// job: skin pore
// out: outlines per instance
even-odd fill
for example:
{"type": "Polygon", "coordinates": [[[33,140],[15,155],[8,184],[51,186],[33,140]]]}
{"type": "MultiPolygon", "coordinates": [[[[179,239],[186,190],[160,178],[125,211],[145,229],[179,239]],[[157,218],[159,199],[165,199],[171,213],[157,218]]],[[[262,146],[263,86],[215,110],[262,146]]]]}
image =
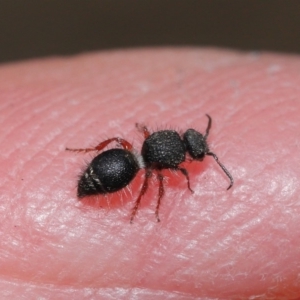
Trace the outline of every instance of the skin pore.
{"type": "Polygon", "coordinates": [[[54,58],[3,65],[0,69],[1,161],[0,298],[59,299],[248,299],[296,299],[300,294],[300,241],[299,237],[300,199],[299,113],[300,59],[296,56],[237,52],[195,48],[175,48],[103,52],[66,58],[54,58]],[[164,171],[165,194],[160,207],[160,223],[156,223],[155,212],[158,190],[156,175],[152,177],[134,221],[130,224],[130,214],[143,180],[144,172],[140,171],[129,189],[109,197],[80,202],[76,197],[77,177],[97,153],[73,153],[65,151],[65,147],[78,148],[91,147],[108,138],[120,136],[132,143],[137,152],[141,150],[143,135],[135,129],[135,123],[145,124],[151,132],[160,129],[172,128],[182,133],[190,127],[205,133],[207,122],[206,113],[213,118],[208,141],[211,151],[215,152],[234,178],[234,186],[227,192],[228,179],[211,157],[206,157],[203,162],[185,162],[194,194],[187,189],[185,178],[180,174],[164,171]]]}

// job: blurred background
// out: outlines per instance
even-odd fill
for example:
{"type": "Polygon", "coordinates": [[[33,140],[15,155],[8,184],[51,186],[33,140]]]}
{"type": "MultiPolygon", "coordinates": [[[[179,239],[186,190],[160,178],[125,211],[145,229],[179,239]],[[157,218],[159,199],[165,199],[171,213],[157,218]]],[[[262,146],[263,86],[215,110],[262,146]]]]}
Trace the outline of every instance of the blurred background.
{"type": "Polygon", "coordinates": [[[153,46],[211,46],[258,51],[262,50],[282,52],[300,53],[300,0],[144,0],[13,0],[0,0],[0,62],[16,61],[30,58],[73,54],[96,50],[153,46]]]}

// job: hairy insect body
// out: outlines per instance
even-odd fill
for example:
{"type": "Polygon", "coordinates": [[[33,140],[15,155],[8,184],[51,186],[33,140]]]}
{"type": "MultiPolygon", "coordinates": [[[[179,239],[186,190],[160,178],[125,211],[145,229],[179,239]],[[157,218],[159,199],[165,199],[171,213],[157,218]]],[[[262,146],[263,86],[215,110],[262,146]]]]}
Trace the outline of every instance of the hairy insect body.
{"type": "Polygon", "coordinates": [[[163,130],[150,133],[146,126],[137,125],[137,128],[144,134],[144,141],[142,147],[141,154],[137,153],[129,142],[119,137],[113,137],[102,142],[94,148],[72,149],[67,148],[67,150],[80,152],[101,151],[108,145],[114,141],[124,149],[116,148],[105,151],[101,153],[93,159],[79,180],[77,194],[79,198],[92,195],[113,193],[124,188],[133,180],[140,169],[145,169],[145,175],[143,184],[132,211],[130,222],[132,222],[139,207],[142,198],[146,192],[149,186],[148,182],[153,173],[156,173],[158,185],[158,198],[155,213],[158,222],[159,220],[159,210],[162,199],[165,193],[164,188],[164,177],[162,173],[162,169],[170,169],[181,172],[184,176],[186,180],[188,189],[192,192],[189,175],[187,170],[180,165],[185,161],[185,157],[187,153],[193,160],[202,161],[205,156],[212,156],[230,180],[230,184],[227,189],[231,188],[233,184],[233,179],[230,173],[220,161],[215,153],[211,152],[208,146],[207,141],[212,122],[211,117],[207,115],[208,119],[208,124],[204,135],[193,129],[189,129],[181,136],[177,131],[171,130],[163,130]]]}
{"type": "Polygon", "coordinates": [[[202,160],[209,151],[208,145],[206,141],[206,137],[204,136],[199,132],[193,129],[189,129],[184,133],[183,137],[183,141],[189,154],[193,159],[198,160],[202,160]]]}
{"type": "Polygon", "coordinates": [[[185,149],[184,145],[181,140],[180,135],[176,131],[166,130],[155,132],[145,139],[142,148],[142,155],[144,159],[146,167],[162,169],[167,168],[175,168],[181,163],[185,160],[185,149]]]}
{"type": "Polygon", "coordinates": [[[77,194],[80,199],[86,196],[101,194],[112,193],[120,190],[129,184],[133,179],[140,168],[138,163],[131,151],[115,148],[117,149],[111,149],[103,152],[94,158],[80,178],[78,184],[77,194]]]}

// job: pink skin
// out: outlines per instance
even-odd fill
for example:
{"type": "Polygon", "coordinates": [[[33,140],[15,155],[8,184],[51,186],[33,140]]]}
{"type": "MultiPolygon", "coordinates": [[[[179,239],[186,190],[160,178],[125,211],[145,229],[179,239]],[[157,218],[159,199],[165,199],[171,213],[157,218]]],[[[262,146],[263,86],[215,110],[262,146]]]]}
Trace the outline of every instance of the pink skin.
{"type": "Polygon", "coordinates": [[[300,152],[300,58],[291,56],[194,49],[107,52],[70,58],[41,60],[5,65],[0,68],[1,147],[0,180],[1,239],[0,260],[1,270],[0,299],[35,299],[39,296],[48,299],[248,299],[295,299],[300,296],[300,152]],[[150,130],[161,128],[174,128],[182,131],[191,127],[204,133],[207,123],[206,112],[212,116],[213,122],[208,141],[211,149],[236,179],[232,189],[225,191],[230,182],[211,156],[201,162],[186,163],[194,195],[187,188],[185,179],[180,173],[164,172],[165,193],[160,210],[161,223],[157,223],[154,214],[158,191],[157,179],[154,175],[132,225],[129,221],[131,211],[140,189],[144,172],[140,171],[130,188],[132,195],[126,190],[107,198],[103,197],[81,202],[76,199],[76,184],[77,176],[94,154],[66,152],[65,147],[78,148],[94,146],[106,138],[120,136],[133,143],[135,149],[140,150],[144,136],[133,126],[137,122],[147,125],[150,130]]]}

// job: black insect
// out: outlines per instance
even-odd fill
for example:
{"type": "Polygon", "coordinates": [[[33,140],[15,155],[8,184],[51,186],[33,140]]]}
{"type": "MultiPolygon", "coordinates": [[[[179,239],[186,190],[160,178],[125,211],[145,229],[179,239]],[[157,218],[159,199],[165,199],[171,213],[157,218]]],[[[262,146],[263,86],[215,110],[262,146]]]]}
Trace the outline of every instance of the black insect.
{"type": "Polygon", "coordinates": [[[118,138],[112,138],[102,142],[94,148],[74,149],[66,148],[66,150],[79,152],[100,151],[113,141],[117,142],[124,149],[115,148],[102,152],[94,158],[80,177],[78,184],[77,194],[78,198],[95,195],[112,193],[120,190],[128,185],[136,175],[139,170],[144,167],[142,159],[133,149],[132,145],[124,139],[118,138]]]}
{"type": "Polygon", "coordinates": [[[123,139],[119,138],[112,138],[105,141],[93,148],[79,149],[68,149],[66,150],[83,152],[94,151],[101,151],[109,144],[115,141],[124,148],[122,149],[113,149],[105,151],[94,158],[79,180],[77,196],[80,198],[91,195],[112,193],[122,189],[130,183],[141,168],[145,168],[145,178],[138,197],[133,208],[130,221],[132,222],[135,216],[141,201],[142,197],[146,192],[148,188],[148,182],[154,170],[157,174],[159,185],[158,198],[155,213],[158,222],[159,220],[159,209],[164,192],[164,187],[163,182],[164,178],[161,171],[164,169],[170,169],[181,172],[186,178],[188,188],[192,193],[188,171],[180,165],[186,160],[186,153],[193,160],[202,161],[206,155],[212,156],[222,169],[230,180],[230,184],[227,190],[231,188],[233,184],[233,178],[224,165],[220,163],[217,156],[208,147],[207,140],[213,119],[207,114],[208,122],[205,135],[193,129],[188,129],[182,136],[177,132],[173,130],[165,130],[157,131],[151,134],[146,127],[136,124],[137,128],[142,131],[145,139],[142,146],[141,155],[137,154],[130,143],[123,139]]]}

